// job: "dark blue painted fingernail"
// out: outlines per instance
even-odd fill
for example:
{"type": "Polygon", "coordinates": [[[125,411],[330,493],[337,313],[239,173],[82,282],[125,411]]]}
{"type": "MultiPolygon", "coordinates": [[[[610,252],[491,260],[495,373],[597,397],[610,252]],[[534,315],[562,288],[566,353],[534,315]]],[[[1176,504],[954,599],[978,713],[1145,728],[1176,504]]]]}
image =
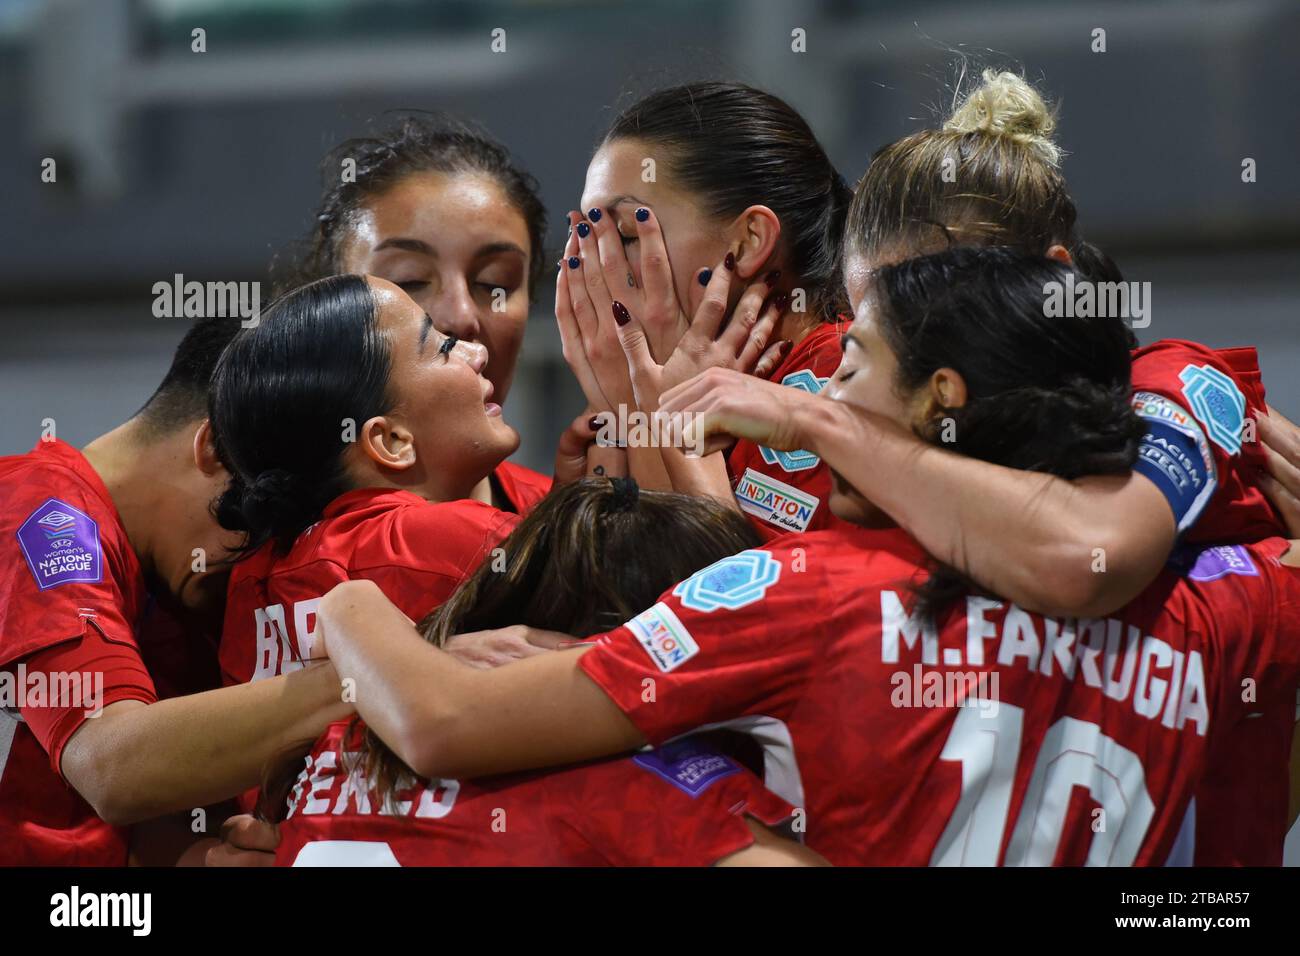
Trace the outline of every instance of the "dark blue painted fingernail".
{"type": "Polygon", "coordinates": [[[593,208],[588,211],[588,218],[592,222],[598,222],[602,216],[602,211],[598,208],[593,208]]]}
{"type": "Polygon", "coordinates": [[[711,279],[712,273],[711,269],[705,268],[699,276],[699,284],[706,287],[711,279]]]}
{"type": "Polygon", "coordinates": [[[579,257],[575,256],[571,256],[568,260],[568,265],[570,269],[575,269],[579,266],[580,262],[579,257]]]}
{"type": "Polygon", "coordinates": [[[649,218],[650,214],[648,208],[642,207],[635,210],[635,219],[640,222],[646,222],[649,218]]]}
{"type": "Polygon", "coordinates": [[[580,238],[586,238],[590,233],[591,229],[587,222],[580,222],[577,227],[578,234],[580,238]]]}

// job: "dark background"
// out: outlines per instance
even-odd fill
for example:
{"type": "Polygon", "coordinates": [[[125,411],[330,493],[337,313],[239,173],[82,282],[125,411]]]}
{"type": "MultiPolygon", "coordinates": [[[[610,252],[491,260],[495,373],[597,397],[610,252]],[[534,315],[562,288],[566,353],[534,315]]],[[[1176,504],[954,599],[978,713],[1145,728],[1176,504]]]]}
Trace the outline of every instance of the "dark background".
{"type": "MultiPolygon", "coordinates": [[[[178,272],[199,280],[259,280],[274,249],[305,232],[318,195],[317,163],[323,151],[388,108],[445,108],[477,121],[505,142],[540,181],[553,220],[577,201],[592,146],[618,105],[658,85],[704,77],[741,79],[773,89],[807,115],[847,178],[856,182],[874,149],[943,115],[962,64],[1017,66],[1061,104],[1059,133],[1084,233],[1113,253],[1131,278],[1152,280],[1153,323],[1142,337],[1192,337],[1216,345],[1257,344],[1271,397],[1281,408],[1300,413],[1300,340],[1292,330],[1300,284],[1300,149],[1295,102],[1300,93],[1300,6],[1280,0],[1228,2],[781,2],[647,2],[311,0],[0,0],[0,455],[29,449],[50,417],[61,437],[80,445],[130,415],[158,382],[186,320],[153,318],[151,285],[178,272]],[[40,160],[50,155],[59,161],[59,183],[40,182],[40,160]],[[190,52],[192,28],[207,30],[207,53],[190,52]],[[1257,160],[1258,182],[1241,182],[1242,158],[1257,160]],[[791,52],[791,29],[806,30],[807,53],[791,52]],[[1107,53],[1091,52],[1092,30],[1106,30],[1107,53]],[[489,49],[495,27],[506,29],[506,53],[489,49]]],[[[548,471],[552,439],[581,403],[559,356],[548,280],[542,282],[506,417],[526,436],[520,460],[548,471]]]]}

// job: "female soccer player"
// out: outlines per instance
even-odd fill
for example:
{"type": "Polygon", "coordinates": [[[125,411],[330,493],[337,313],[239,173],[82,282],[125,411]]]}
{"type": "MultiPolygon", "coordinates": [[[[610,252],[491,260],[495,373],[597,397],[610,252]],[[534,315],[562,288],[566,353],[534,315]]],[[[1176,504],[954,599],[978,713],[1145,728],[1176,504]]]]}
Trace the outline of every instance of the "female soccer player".
{"type": "MultiPolygon", "coordinates": [[[[532,297],[542,268],[546,215],[533,178],[519,167],[499,143],[450,117],[414,114],[375,135],[346,140],[327,154],[320,165],[324,189],[310,236],[297,256],[280,256],[275,264],[280,292],[338,273],[371,274],[395,283],[434,319],[439,331],[487,348],[486,379],[492,383],[494,400],[504,406],[514,377],[532,297]]],[[[475,498],[521,514],[549,490],[552,479],[504,460],[474,493],[475,498]]]]}
{"type": "MultiPolygon", "coordinates": [[[[685,865],[801,862],[814,855],[766,828],[791,826],[793,809],[765,789],[759,779],[712,741],[695,738],[629,758],[480,782],[419,779],[372,733],[343,721],[319,738],[306,761],[292,757],[264,801],[268,819],[283,820],[277,860],[282,863],[399,862],[406,865],[685,865]]],[[[521,621],[582,636],[602,632],[652,602],[663,589],[713,562],[759,543],[757,534],[740,514],[707,498],[639,491],[632,479],[590,479],[569,485],[544,499],[501,544],[507,560],[501,568],[485,563],[421,625],[424,638],[439,647],[455,633],[521,621]]]]}
{"type": "Polygon", "coordinates": [[[421,617],[447,596],[510,531],[518,517],[473,499],[474,492],[517,446],[519,436],[503,420],[485,372],[486,348],[438,331],[431,317],[391,282],[348,275],[318,280],[279,299],[255,327],[240,332],[225,352],[213,376],[210,415],[217,451],[233,479],[215,507],[221,525],[246,534],[249,556],[237,563],[230,577],[220,655],[225,682],[242,683],[298,669],[310,655],[316,603],[335,584],[352,576],[373,579],[413,617],[421,617]]]}
{"type": "MultiPolygon", "coordinates": [[[[580,652],[543,655],[490,672],[472,672],[424,644],[410,625],[365,581],[339,587],[321,604],[321,648],[356,685],[359,713],[411,768],[425,776],[469,777],[614,753],[712,724],[747,730],[766,745],[768,787],[808,813],[808,845],[835,863],[1164,863],[1170,856],[1215,735],[1242,717],[1241,679],[1273,669],[1292,680],[1300,667],[1294,606],[1300,595],[1295,571],[1282,566],[1285,541],[1203,552],[1185,578],[1167,575],[1118,615],[1102,620],[1045,618],[957,586],[955,572],[939,568],[875,504],[840,482],[831,501],[836,514],[863,527],[792,536],[719,562],[666,592],[658,603],[580,652]]],[[[958,249],[882,268],[869,285],[849,286],[857,320],[827,397],[859,406],[938,441],[946,418],[955,421],[955,451],[1009,467],[1062,475],[1121,474],[1132,467],[1144,429],[1131,409],[1127,329],[1114,317],[1052,319],[1042,309],[1043,286],[1069,274],[1061,264],[1004,250],[958,249]]]]}
{"type": "MultiPolygon", "coordinates": [[[[1266,451],[1253,432],[1255,415],[1267,435],[1264,393],[1254,349],[1212,350],[1191,342],[1165,340],[1135,351],[1133,366],[1134,407],[1149,429],[1132,474],[1066,478],[1031,474],[964,457],[842,405],[809,403],[750,379],[713,373],[664,397],[664,411],[703,414],[704,426],[780,448],[809,448],[917,538],[929,552],[961,569],[980,585],[1025,607],[1059,615],[1108,615],[1151,584],[1177,544],[1249,542],[1285,532],[1259,487],[1266,451]]],[[[885,147],[874,157],[849,209],[846,282],[863,287],[881,265],[951,244],[1003,244],[1075,262],[1092,282],[1120,279],[1112,263],[1076,236],[1076,210],[1057,166],[1060,151],[1051,140],[1055,119],[1035,89],[1013,73],[989,73],[940,130],[924,130],[885,147]]],[[[1288,817],[1285,783],[1275,771],[1285,761],[1295,717],[1295,689],[1262,686],[1251,719],[1242,723],[1198,802],[1198,863],[1279,863],[1288,817]]]]}
{"type": "MultiPolygon", "coordinates": [[[[850,192],[803,118],[779,97],[740,84],[698,83],[661,90],[633,104],[614,121],[589,164],[582,200],[586,214],[570,212],[571,235],[557,279],[556,314],[568,358],[593,407],[615,418],[621,408],[654,414],[660,391],[714,362],[750,370],[770,335],[785,349],[764,373],[773,381],[815,394],[840,360],[838,249],[850,192]],[[632,377],[615,329],[635,319],[646,347],[632,377]],[[716,341],[713,333],[732,310],[731,335],[716,341]]],[[[736,501],[766,537],[829,526],[834,521],[825,504],[830,475],[814,454],[770,450],[742,439],[723,460],[688,468],[670,451],[663,455],[673,487],[736,501]]],[[[634,448],[629,458],[635,474],[638,462],[634,448]]]]}

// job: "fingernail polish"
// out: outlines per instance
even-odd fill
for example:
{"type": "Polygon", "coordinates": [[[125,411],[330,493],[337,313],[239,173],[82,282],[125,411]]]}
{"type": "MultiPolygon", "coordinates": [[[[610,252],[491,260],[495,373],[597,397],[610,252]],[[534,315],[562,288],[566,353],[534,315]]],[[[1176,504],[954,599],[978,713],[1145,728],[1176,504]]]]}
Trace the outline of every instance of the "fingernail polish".
{"type": "Polygon", "coordinates": [[[626,325],[631,318],[629,313],[625,306],[620,302],[616,300],[612,304],[612,311],[616,322],[620,327],[626,325]]]}
{"type": "Polygon", "coordinates": [[[724,259],[724,266],[729,271],[734,271],[736,263],[736,259],[734,254],[729,251],[724,259]]]}
{"type": "Polygon", "coordinates": [[[779,347],[779,355],[783,358],[789,354],[793,346],[792,340],[784,340],[779,347]]]}
{"type": "Polygon", "coordinates": [[[590,417],[587,423],[589,428],[593,431],[597,431],[601,427],[602,421],[602,416],[598,414],[590,417]]]}
{"type": "Polygon", "coordinates": [[[580,222],[577,227],[578,234],[580,238],[586,238],[589,236],[591,229],[587,222],[580,222]]]}
{"type": "Polygon", "coordinates": [[[650,214],[648,208],[642,207],[635,210],[635,217],[638,222],[646,222],[649,218],[650,214]]]}
{"type": "Polygon", "coordinates": [[[588,211],[588,218],[592,222],[598,222],[602,216],[602,211],[598,208],[593,208],[588,211]]]}
{"type": "Polygon", "coordinates": [[[698,280],[701,286],[707,286],[711,279],[712,275],[712,270],[706,268],[699,275],[698,280]]]}
{"type": "Polygon", "coordinates": [[[575,269],[579,266],[580,262],[579,257],[575,256],[571,256],[568,260],[568,265],[570,269],[575,269]]]}
{"type": "Polygon", "coordinates": [[[778,312],[784,312],[789,303],[790,299],[789,293],[781,292],[774,299],[774,304],[778,312]]]}
{"type": "Polygon", "coordinates": [[[781,274],[780,270],[771,270],[765,275],[764,280],[765,284],[771,286],[775,285],[781,274]]]}

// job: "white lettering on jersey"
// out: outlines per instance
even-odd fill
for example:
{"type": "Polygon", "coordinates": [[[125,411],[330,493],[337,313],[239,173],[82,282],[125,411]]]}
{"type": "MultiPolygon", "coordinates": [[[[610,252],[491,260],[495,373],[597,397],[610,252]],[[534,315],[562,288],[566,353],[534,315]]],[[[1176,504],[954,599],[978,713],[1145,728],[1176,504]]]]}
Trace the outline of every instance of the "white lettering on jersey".
{"type": "MultiPolygon", "coordinates": [[[[1067,682],[1077,680],[1118,702],[1130,701],[1134,712],[1167,728],[1179,731],[1190,722],[1201,737],[1208,731],[1209,715],[1203,660],[1199,651],[1184,652],[1153,636],[1143,636],[1140,628],[1116,619],[1043,619],[1041,637],[1038,622],[1030,613],[1010,604],[1000,623],[990,615],[1004,603],[972,595],[967,600],[965,648],[943,647],[943,667],[985,667],[987,641],[997,641],[995,662],[1004,669],[1024,668],[1031,675],[1051,678],[1056,670],[1067,682]]],[[[906,612],[897,592],[881,589],[881,661],[887,664],[899,664],[904,648],[914,660],[918,649],[922,664],[934,666],[939,664],[939,639],[933,624],[906,612]]]]}
{"type": "Polygon", "coordinates": [[[313,654],[317,633],[317,609],[323,598],[317,597],[297,602],[292,606],[293,628],[291,633],[286,622],[285,608],[281,603],[254,610],[255,642],[255,658],[252,682],[302,669],[313,654]]]}
{"type": "Polygon", "coordinates": [[[938,664],[938,638],[932,621],[923,621],[919,615],[909,616],[896,592],[884,589],[880,593],[881,601],[882,643],[882,661],[886,663],[898,663],[900,656],[900,636],[909,650],[914,649],[919,638],[922,648],[922,663],[932,665],[938,664]]]}

